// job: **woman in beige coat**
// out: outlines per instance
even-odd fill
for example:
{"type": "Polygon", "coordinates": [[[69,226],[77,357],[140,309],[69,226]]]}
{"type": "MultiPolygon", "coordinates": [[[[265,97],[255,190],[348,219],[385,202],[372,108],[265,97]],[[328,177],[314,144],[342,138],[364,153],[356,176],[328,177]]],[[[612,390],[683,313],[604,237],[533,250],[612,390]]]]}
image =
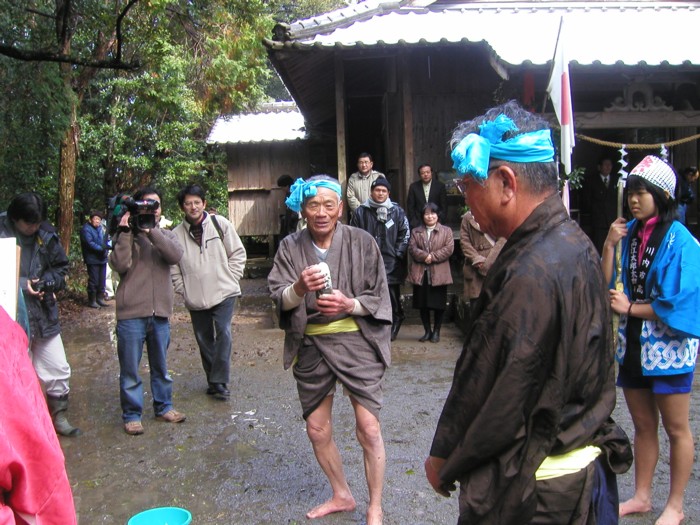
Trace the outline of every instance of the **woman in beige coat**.
{"type": "Polygon", "coordinates": [[[425,331],[424,335],[418,340],[422,342],[429,340],[434,343],[439,342],[441,325],[447,302],[447,286],[453,282],[451,273],[449,260],[454,250],[453,230],[438,223],[438,208],[436,204],[428,202],[422,209],[423,225],[412,230],[409,245],[409,252],[412,258],[409,275],[407,281],[413,284],[413,308],[420,309],[420,315],[425,331]],[[430,315],[430,310],[434,311],[434,323],[431,330],[430,315]]]}

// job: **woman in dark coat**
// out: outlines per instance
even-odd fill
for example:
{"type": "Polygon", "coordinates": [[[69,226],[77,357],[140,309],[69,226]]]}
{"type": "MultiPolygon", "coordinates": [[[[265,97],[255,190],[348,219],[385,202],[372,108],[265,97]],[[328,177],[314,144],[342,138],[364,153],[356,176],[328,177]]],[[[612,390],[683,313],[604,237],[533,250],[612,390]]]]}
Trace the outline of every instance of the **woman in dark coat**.
{"type": "Polygon", "coordinates": [[[412,230],[409,245],[409,252],[412,258],[408,282],[413,283],[413,307],[420,310],[420,315],[425,331],[419,341],[439,342],[441,325],[447,302],[447,286],[453,282],[450,268],[449,259],[454,250],[454,243],[452,229],[439,224],[437,204],[427,202],[422,211],[423,225],[412,230]],[[434,311],[434,323],[431,330],[430,315],[430,310],[434,311]]]}

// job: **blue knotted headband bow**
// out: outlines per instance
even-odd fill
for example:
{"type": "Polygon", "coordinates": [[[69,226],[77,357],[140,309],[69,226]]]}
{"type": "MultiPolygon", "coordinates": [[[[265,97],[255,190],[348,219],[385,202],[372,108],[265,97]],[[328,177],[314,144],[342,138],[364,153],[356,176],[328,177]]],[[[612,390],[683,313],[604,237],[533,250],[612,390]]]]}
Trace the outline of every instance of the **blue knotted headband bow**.
{"type": "Polygon", "coordinates": [[[290,188],[290,196],[284,201],[287,207],[296,212],[300,212],[305,199],[316,195],[318,186],[330,189],[336,192],[341,199],[342,197],[342,191],[339,183],[327,180],[319,180],[305,181],[299,177],[290,188]]]}
{"type": "Polygon", "coordinates": [[[493,120],[482,123],[479,128],[479,134],[473,133],[466,135],[452,151],[453,166],[461,176],[468,175],[482,182],[488,177],[489,158],[495,158],[508,161],[523,163],[542,162],[554,162],[554,150],[550,130],[546,129],[520,134],[505,141],[501,140],[505,133],[511,131],[518,131],[517,125],[503,113],[493,120]]]}

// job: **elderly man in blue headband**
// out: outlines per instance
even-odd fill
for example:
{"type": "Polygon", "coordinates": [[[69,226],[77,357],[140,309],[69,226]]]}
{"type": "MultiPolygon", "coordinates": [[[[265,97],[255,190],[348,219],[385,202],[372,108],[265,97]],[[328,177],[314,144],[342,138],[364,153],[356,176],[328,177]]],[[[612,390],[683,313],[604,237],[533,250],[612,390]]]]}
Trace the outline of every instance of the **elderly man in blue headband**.
{"type": "Polygon", "coordinates": [[[351,401],[356,420],[356,434],[363,449],[365,470],[369,492],[369,504],[366,514],[367,525],[382,524],[382,495],[385,466],[385,452],[379,421],[384,373],[390,362],[390,336],[392,312],[383,258],[373,237],[363,230],[341,224],[338,220],[343,211],[341,188],[337,180],[324,174],[306,180],[298,179],[291,188],[286,204],[294,211],[299,211],[307,223],[307,228],[286,237],[281,242],[267,283],[278,308],[280,327],[285,330],[284,357],[285,370],[292,366],[309,438],[319,464],[329,480],[333,493],[332,498],[307,512],[307,519],[318,518],[332,513],[353,511],[357,505],[345,477],[340,454],[333,438],[332,411],[336,383],[340,382],[351,401]]]}
{"type": "Polygon", "coordinates": [[[611,345],[610,310],[597,252],[585,234],[569,217],[558,193],[558,176],[550,132],[545,121],[511,101],[457,127],[451,139],[452,156],[468,206],[486,234],[508,239],[485,279],[441,415],[425,467],[428,480],[437,492],[447,497],[459,482],[459,524],[520,525],[530,523],[617,523],[618,507],[615,474],[628,470],[632,458],[629,442],[623,431],[609,419],[615,405],[614,366],[611,345]]]}

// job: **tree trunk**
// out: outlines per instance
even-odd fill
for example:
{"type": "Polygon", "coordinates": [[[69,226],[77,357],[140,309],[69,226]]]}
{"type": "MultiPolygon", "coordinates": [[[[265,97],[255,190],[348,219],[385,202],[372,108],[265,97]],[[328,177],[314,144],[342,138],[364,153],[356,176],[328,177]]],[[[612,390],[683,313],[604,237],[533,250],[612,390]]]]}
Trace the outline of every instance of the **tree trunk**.
{"type": "Polygon", "coordinates": [[[58,231],[62,246],[69,255],[71,238],[73,229],[74,215],[75,182],[76,178],[78,150],[78,138],[79,132],[77,120],[77,105],[74,100],[71,105],[70,125],[66,131],[60,145],[60,161],[58,194],[59,200],[58,231]]]}

